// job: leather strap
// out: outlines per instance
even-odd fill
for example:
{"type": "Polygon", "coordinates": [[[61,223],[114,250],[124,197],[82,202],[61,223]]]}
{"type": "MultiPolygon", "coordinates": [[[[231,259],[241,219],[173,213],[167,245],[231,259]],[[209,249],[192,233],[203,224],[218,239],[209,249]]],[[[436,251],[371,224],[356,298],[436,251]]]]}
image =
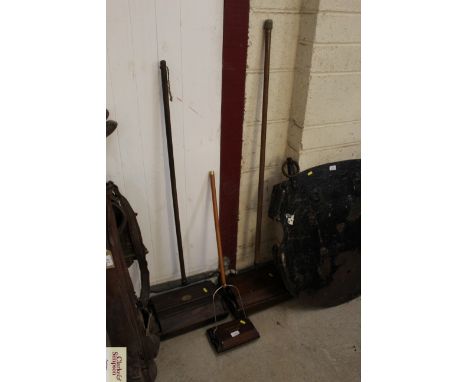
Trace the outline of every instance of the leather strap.
{"type": "Polygon", "coordinates": [[[143,243],[140,229],[136,218],[136,214],[128,201],[119,191],[118,187],[113,182],[109,181],[106,186],[111,189],[113,197],[112,203],[114,207],[118,209],[122,212],[124,219],[119,227],[119,232],[122,232],[127,224],[128,227],[131,243],[139,265],[141,281],[141,288],[139,301],[142,307],[147,310],[150,292],[150,286],[148,265],[146,259],[147,250],[143,243]]]}

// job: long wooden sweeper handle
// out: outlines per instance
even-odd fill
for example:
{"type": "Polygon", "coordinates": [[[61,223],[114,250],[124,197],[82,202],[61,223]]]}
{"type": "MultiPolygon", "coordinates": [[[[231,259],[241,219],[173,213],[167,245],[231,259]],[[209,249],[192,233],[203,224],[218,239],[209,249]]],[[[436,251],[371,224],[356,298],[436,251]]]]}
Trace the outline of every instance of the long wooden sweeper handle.
{"type": "Polygon", "coordinates": [[[220,274],[222,286],[226,286],[226,279],[224,269],[224,263],[222,251],[222,244],[219,223],[218,211],[216,190],[215,177],[214,170],[209,172],[210,179],[212,199],[214,221],[215,225],[216,235],[218,254],[218,262],[219,262],[218,266],[220,274]]]}
{"type": "Polygon", "coordinates": [[[271,33],[273,24],[272,20],[268,19],[264,23],[265,50],[264,65],[263,95],[262,108],[261,137],[260,163],[259,168],[258,194],[257,197],[257,215],[256,228],[254,264],[258,263],[260,259],[261,236],[262,226],[263,199],[264,183],[265,157],[266,145],[267,123],[268,99],[270,62],[271,33]]]}
{"type": "Polygon", "coordinates": [[[170,175],[173,206],[177,241],[179,261],[181,276],[181,281],[182,285],[186,285],[188,283],[185,271],[185,267],[181,232],[180,223],[177,190],[175,171],[172,137],[171,119],[170,117],[169,94],[168,69],[165,60],[161,60],[160,64],[162,85],[163,101],[167,143],[168,154],[170,175]]]}

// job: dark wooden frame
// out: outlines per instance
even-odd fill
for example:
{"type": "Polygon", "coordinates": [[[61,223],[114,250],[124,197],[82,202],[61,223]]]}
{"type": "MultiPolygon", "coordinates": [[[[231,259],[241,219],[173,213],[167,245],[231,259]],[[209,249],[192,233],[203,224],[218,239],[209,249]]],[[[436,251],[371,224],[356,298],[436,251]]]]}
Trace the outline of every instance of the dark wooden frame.
{"type": "Polygon", "coordinates": [[[222,86],[221,115],[221,147],[220,170],[220,216],[221,234],[223,242],[223,253],[230,259],[232,268],[236,267],[236,261],[239,203],[239,195],[241,166],[245,87],[248,35],[250,0],[224,0],[223,51],[222,86]]]}

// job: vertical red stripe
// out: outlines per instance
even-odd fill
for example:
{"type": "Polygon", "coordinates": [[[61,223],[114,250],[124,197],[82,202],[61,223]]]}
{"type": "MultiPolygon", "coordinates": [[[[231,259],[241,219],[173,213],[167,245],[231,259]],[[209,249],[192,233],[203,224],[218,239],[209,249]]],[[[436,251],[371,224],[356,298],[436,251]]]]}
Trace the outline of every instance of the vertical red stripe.
{"type": "Polygon", "coordinates": [[[232,268],[236,267],[237,230],[239,207],[239,197],[242,145],[242,137],[244,113],[244,103],[248,34],[249,10],[249,0],[224,0],[223,52],[221,120],[220,196],[220,221],[224,255],[230,259],[232,268]]]}

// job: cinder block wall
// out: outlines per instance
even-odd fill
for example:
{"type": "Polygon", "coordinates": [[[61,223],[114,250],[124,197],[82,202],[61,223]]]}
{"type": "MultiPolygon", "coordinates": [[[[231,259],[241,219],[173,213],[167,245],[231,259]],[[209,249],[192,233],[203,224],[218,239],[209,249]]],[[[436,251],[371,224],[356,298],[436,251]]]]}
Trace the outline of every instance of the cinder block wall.
{"type": "Polygon", "coordinates": [[[272,245],[281,239],[281,227],[266,216],[273,185],[284,179],[280,167],[288,155],[298,160],[302,169],[327,162],[360,157],[360,0],[251,0],[249,23],[249,43],[247,59],[246,89],[239,210],[237,257],[237,268],[242,269],[252,264],[254,251],[261,121],[264,46],[263,23],[265,19],[273,19],[265,179],[263,227],[262,232],[262,254],[265,259],[270,258],[272,245]]]}
{"type": "Polygon", "coordinates": [[[289,126],[287,154],[299,160],[300,165],[303,169],[324,163],[360,157],[360,0],[320,0],[318,3],[304,7],[297,50],[294,92],[291,107],[291,116],[289,126]]]}

